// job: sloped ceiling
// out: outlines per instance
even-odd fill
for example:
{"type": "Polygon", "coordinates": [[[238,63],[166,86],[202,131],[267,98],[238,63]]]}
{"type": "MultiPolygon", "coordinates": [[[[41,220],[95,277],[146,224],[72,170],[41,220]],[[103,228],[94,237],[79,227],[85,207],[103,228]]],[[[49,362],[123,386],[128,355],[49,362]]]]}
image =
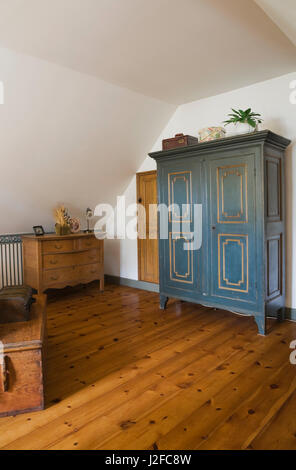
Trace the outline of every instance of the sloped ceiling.
{"type": "MultiPolygon", "coordinates": [[[[295,70],[296,48],[286,36],[253,0],[19,0],[0,0],[0,45],[95,76],[112,83],[173,104],[179,104],[220,93],[278,76],[295,70]]],[[[280,7],[288,0],[281,0],[280,7]]]]}
{"type": "Polygon", "coordinates": [[[93,77],[48,62],[0,48],[0,79],[4,84],[4,104],[0,104],[0,140],[1,144],[0,161],[0,233],[32,232],[32,225],[43,225],[47,232],[54,229],[52,210],[57,205],[63,203],[69,208],[71,215],[80,217],[85,227],[85,209],[101,203],[115,204],[117,195],[122,194],[176,108],[174,106],[113,85],[93,77]]]}
{"type": "Polygon", "coordinates": [[[296,47],[296,4],[295,0],[254,0],[265,12],[272,20],[293,43],[296,47]]]}

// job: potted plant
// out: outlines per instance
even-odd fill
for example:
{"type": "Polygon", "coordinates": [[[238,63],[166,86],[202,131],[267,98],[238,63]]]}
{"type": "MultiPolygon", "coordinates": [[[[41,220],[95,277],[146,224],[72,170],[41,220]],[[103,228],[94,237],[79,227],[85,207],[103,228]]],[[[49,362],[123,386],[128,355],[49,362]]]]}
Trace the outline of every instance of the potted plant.
{"type": "Polygon", "coordinates": [[[241,134],[253,132],[258,129],[258,124],[262,123],[261,115],[257,113],[252,112],[251,107],[246,110],[236,110],[232,108],[233,113],[228,114],[229,119],[223,122],[226,125],[233,124],[235,129],[234,134],[241,134]]]}

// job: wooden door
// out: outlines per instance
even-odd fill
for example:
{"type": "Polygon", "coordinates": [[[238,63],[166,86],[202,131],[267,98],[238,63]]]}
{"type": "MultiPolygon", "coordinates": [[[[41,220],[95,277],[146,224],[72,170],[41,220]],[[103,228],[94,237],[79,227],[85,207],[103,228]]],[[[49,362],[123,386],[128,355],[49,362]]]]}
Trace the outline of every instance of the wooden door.
{"type": "Polygon", "coordinates": [[[157,171],[150,171],[137,174],[137,199],[138,203],[142,204],[145,209],[145,215],[139,212],[138,217],[138,276],[139,280],[154,283],[159,283],[158,247],[157,230],[157,216],[156,205],[154,209],[149,207],[152,204],[157,204],[157,171]],[[142,234],[146,234],[145,238],[140,238],[142,234]],[[151,215],[149,218],[149,211],[151,215]]]}

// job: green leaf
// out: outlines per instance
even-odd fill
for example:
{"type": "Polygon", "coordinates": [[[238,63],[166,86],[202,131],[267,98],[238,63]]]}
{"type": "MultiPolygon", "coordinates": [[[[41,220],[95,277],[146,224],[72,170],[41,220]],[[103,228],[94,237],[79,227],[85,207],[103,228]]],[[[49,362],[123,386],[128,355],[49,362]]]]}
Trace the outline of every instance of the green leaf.
{"type": "Polygon", "coordinates": [[[248,118],[247,121],[248,124],[254,128],[256,128],[256,121],[252,119],[248,118]]]}
{"type": "Polygon", "coordinates": [[[262,116],[258,113],[256,113],[252,112],[251,108],[244,110],[241,109],[237,110],[233,108],[231,108],[232,112],[227,115],[228,119],[222,122],[226,125],[233,123],[234,124],[239,123],[237,122],[244,123],[248,123],[251,127],[256,128],[257,124],[258,123],[262,123],[262,119],[258,119],[262,116]]]}

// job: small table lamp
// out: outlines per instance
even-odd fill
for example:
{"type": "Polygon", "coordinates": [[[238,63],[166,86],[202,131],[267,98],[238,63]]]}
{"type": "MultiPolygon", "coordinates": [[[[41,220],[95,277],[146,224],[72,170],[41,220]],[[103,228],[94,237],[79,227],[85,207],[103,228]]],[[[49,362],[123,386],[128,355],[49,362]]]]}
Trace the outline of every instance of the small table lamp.
{"type": "Polygon", "coordinates": [[[87,207],[86,212],[87,228],[86,233],[89,233],[93,231],[91,230],[90,229],[90,220],[93,216],[93,210],[89,208],[88,209],[87,207]]]}

